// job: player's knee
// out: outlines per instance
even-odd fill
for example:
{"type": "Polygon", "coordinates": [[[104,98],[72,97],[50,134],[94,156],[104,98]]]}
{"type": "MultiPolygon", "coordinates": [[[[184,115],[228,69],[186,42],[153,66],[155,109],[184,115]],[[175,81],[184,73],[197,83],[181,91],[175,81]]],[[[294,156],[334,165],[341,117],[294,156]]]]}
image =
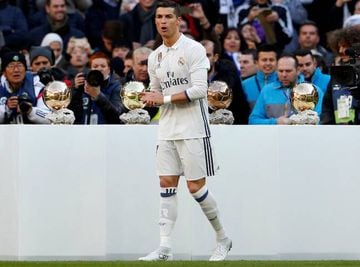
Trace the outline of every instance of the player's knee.
{"type": "Polygon", "coordinates": [[[193,194],[199,191],[205,184],[205,178],[202,179],[194,181],[187,181],[187,186],[190,193],[193,194]]]}
{"type": "Polygon", "coordinates": [[[178,178],[174,176],[161,176],[160,179],[160,187],[163,188],[173,187],[177,187],[178,182],[178,178]]]}

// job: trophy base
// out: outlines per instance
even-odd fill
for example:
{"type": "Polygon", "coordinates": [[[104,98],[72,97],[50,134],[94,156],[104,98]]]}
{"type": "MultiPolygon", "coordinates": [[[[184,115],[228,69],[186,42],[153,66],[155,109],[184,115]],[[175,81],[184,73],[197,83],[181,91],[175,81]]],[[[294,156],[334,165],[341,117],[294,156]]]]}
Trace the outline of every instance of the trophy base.
{"type": "Polygon", "coordinates": [[[231,125],[234,123],[234,119],[233,114],[230,110],[224,109],[219,109],[209,114],[209,120],[211,124],[222,124],[231,125]]]}
{"type": "Polygon", "coordinates": [[[73,124],[75,120],[75,118],[74,114],[72,110],[65,108],[61,108],[63,109],[55,110],[45,116],[46,119],[50,120],[51,124],[73,124]]]}
{"type": "Polygon", "coordinates": [[[133,109],[135,110],[130,110],[130,111],[121,115],[120,114],[120,119],[123,123],[128,124],[149,124],[150,122],[150,117],[147,110],[141,109],[133,109]]]}
{"type": "Polygon", "coordinates": [[[290,124],[301,125],[314,125],[319,124],[319,122],[320,120],[318,115],[317,112],[316,112],[312,110],[307,110],[300,112],[289,117],[290,121],[290,124]]]}

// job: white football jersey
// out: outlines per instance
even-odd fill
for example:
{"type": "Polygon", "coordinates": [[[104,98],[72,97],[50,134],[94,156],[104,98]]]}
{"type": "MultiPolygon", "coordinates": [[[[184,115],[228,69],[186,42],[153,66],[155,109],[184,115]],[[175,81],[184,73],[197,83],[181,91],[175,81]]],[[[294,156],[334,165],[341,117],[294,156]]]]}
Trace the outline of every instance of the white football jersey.
{"type": "Polygon", "coordinates": [[[163,44],[150,54],[148,61],[148,68],[150,79],[150,86],[151,90],[159,90],[164,96],[175,94],[181,92],[185,92],[190,102],[183,104],[165,104],[160,107],[159,134],[159,140],[174,140],[210,137],[210,132],[208,116],[207,90],[208,86],[207,81],[207,71],[210,66],[205,49],[201,44],[182,35],[172,47],[167,47],[163,44]]]}

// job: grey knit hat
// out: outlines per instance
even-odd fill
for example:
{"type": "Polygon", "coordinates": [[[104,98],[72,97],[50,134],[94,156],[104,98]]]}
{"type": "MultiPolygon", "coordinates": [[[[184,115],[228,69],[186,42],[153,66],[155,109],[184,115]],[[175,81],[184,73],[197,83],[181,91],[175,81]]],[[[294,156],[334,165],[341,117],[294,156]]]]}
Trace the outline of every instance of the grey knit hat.
{"type": "Polygon", "coordinates": [[[55,60],[53,52],[50,47],[44,46],[46,47],[36,46],[32,46],[29,53],[30,55],[30,64],[32,64],[33,60],[39,56],[43,56],[49,59],[51,65],[53,65],[55,60]]]}

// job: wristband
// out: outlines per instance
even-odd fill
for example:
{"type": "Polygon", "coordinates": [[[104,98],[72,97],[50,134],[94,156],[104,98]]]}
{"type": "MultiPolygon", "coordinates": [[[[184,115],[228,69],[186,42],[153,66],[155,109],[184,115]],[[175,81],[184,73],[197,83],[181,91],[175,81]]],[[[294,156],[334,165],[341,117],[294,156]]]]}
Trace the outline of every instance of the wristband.
{"type": "Polygon", "coordinates": [[[170,104],[171,102],[171,95],[166,95],[168,96],[164,96],[163,99],[164,104],[170,104]]]}

